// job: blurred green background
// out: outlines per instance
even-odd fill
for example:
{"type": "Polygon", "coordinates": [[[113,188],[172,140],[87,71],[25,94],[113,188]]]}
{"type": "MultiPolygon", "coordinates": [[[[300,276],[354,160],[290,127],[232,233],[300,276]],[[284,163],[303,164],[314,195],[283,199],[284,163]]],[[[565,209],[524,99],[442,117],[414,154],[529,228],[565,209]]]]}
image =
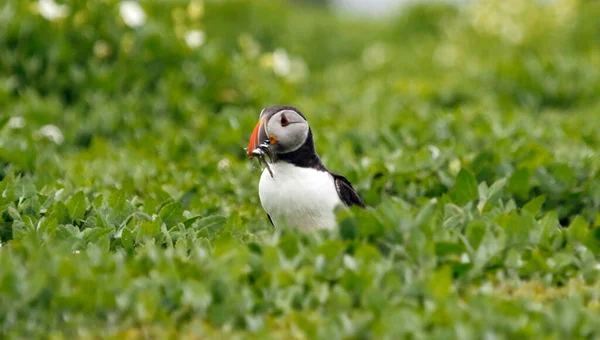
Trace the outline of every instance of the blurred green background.
{"type": "Polygon", "coordinates": [[[183,332],[201,336],[344,337],[364,338],[390,336],[479,338],[483,335],[573,337],[598,335],[598,255],[600,248],[600,2],[591,0],[488,0],[454,4],[437,2],[409,5],[385,16],[354,16],[317,1],[249,0],[203,1],[36,1],[4,0],[0,6],[0,333],[10,336],[161,336],[183,332]],[[244,148],[262,107],[288,103],[300,109],[312,125],[318,152],[328,168],[349,178],[370,209],[339,213],[340,231],[302,235],[293,230],[273,231],[257,199],[258,172],[246,158],[244,148]]]}

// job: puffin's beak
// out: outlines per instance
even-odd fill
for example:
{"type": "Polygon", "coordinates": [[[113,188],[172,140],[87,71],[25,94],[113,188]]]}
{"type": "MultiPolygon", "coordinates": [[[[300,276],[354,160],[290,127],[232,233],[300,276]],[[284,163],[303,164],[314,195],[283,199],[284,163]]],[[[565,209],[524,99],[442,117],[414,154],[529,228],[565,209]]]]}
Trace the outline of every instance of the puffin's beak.
{"type": "Polygon", "coordinates": [[[247,154],[249,158],[253,158],[257,155],[253,151],[263,142],[267,139],[267,134],[263,127],[263,119],[260,119],[253,131],[248,145],[247,154]]]}

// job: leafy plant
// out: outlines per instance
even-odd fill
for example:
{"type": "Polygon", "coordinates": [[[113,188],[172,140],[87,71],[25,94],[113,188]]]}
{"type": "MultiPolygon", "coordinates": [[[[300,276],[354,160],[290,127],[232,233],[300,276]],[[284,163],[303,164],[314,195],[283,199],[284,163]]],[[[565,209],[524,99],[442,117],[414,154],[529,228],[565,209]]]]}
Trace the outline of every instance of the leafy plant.
{"type": "Polygon", "coordinates": [[[597,43],[599,3],[571,0],[549,2],[487,1],[461,7],[437,4],[413,6],[390,18],[375,21],[335,15],[322,8],[301,6],[283,1],[87,2],[32,2],[9,0],[0,4],[0,332],[3,338],[141,337],[362,338],[594,338],[600,334],[599,292],[600,216],[600,116],[598,112],[600,49],[597,43]],[[338,210],[338,229],[305,233],[288,228],[272,229],[256,195],[259,171],[251,166],[243,150],[262,107],[283,102],[299,107],[313,126],[317,150],[330,169],[348,176],[369,207],[338,210]]]}

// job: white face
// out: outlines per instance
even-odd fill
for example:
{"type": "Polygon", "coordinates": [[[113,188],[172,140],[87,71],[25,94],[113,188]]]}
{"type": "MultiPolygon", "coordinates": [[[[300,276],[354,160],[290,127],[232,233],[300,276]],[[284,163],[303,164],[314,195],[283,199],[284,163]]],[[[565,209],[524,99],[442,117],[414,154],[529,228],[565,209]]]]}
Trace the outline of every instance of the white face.
{"type": "Polygon", "coordinates": [[[286,153],[294,151],[301,147],[305,142],[309,132],[309,126],[306,120],[301,117],[298,113],[292,110],[281,110],[269,117],[266,125],[265,130],[270,139],[272,139],[272,148],[275,153],[286,153]]]}

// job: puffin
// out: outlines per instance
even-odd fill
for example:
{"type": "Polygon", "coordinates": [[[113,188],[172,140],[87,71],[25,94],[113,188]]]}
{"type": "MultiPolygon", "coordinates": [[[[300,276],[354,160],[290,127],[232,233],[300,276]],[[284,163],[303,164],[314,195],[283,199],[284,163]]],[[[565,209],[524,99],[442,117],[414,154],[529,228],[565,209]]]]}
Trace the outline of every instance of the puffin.
{"type": "Polygon", "coordinates": [[[259,116],[259,120],[252,133],[247,150],[247,156],[251,159],[257,158],[264,166],[258,185],[260,202],[270,222],[276,229],[285,225],[303,230],[333,229],[337,226],[335,210],[338,206],[358,206],[364,208],[365,204],[348,179],[341,175],[329,171],[324,165],[316,152],[311,128],[305,116],[295,107],[286,105],[275,105],[263,109],[259,116]]]}

